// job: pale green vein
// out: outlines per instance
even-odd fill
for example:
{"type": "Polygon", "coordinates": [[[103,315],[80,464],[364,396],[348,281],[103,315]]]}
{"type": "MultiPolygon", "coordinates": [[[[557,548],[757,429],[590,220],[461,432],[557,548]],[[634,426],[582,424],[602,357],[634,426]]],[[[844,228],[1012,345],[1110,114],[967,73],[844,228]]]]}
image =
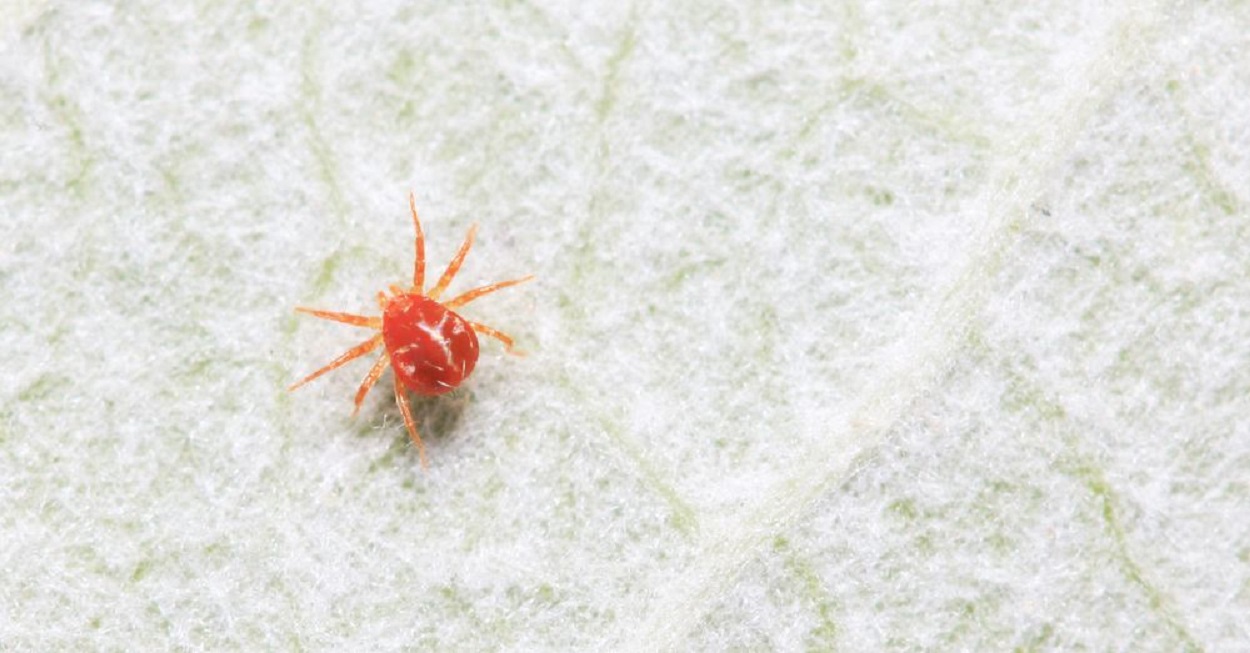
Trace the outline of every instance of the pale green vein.
{"type": "Polygon", "coordinates": [[[786,538],[779,536],[774,539],[773,551],[782,558],[785,569],[793,577],[797,579],[808,602],[815,606],[817,624],[807,635],[806,645],[809,650],[832,651],[837,649],[836,643],[839,630],[833,618],[833,612],[837,607],[825,587],[810,560],[795,552],[786,538]]]}
{"type": "Polygon", "coordinates": [[[983,122],[978,120],[970,120],[959,114],[933,107],[923,107],[901,95],[879,80],[851,78],[843,80],[842,86],[838,89],[840,96],[847,97],[862,95],[877,105],[888,107],[897,112],[910,123],[935,130],[951,141],[983,148],[991,148],[993,143],[991,136],[982,128],[983,122]]]}
{"type": "MultiPolygon", "coordinates": [[[[649,461],[642,446],[633,438],[627,435],[616,421],[605,416],[589,416],[597,422],[600,429],[610,439],[617,451],[621,452],[629,461],[631,470],[639,475],[647,488],[665,501],[669,508],[669,524],[686,535],[698,530],[699,523],[695,510],[682,498],[673,485],[657,472],[654,465],[649,461]]],[[[574,396],[576,405],[585,406],[596,405],[587,395],[584,386],[565,376],[560,380],[564,388],[574,396]]]]}
{"type": "Polygon", "coordinates": [[[1192,176],[1208,202],[1218,208],[1226,215],[1234,215],[1240,211],[1240,202],[1235,192],[1224,183],[1216,173],[1212,164],[1209,145],[1199,139],[1194,126],[1195,122],[1179,97],[1181,87],[1178,82],[1170,81],[1166,86],[1183,118],[1183,122],[1186,128],[1185,138],[1188,143],[1191,156],[1190,160],[1186,162],[1185,169],[1192,176]]]}
{"type": "MultiPolygon", "coordinates": [[[[1120,501],[1091,455],[1085,452],[1081,434],[1096,434],[1099,430],[1084,423],[1079,416],[1072,417],[1064,407],[1062,401],[1044,388],[1033,375],[1009,367],[1006,371],[1012,390],[1004,400],[1009,401],[1008,409],[1018,411],[1028,407],[1042,421],[1059,429],[1064,442],[1077,462],[1072,472],[1099,502],[1103,526],[1114,542],[1116,557],[1124,569],[1126,578],[1144,593],[1152,610],[1185,643],[1186,651],[1202,651],[1161,589],[1148,580],[1146,571],[1137,563],[1132,555],[1127,535],[1116,508],[1120,501]]],[[[984,342],[978,339],[973,346],[985,350],[984,342]]]]}
{"type": "Polygon", "coordinates": [[[637,35],[636,31],[637,19],[636,15],[631,15],[630,20],[624,29],[617,48],[607,61],[601,93],[595,108],[595,113],[600,123],[604,122],[616,103],[620,76],[624,63],[632,54],[636,45],[637,35]]]}
{"type": "MultiPolygon", "coordinates": [[[[83,113],[76,103],[64,94],[58,93],[44,100],[48,107],[67,129],[71,156],[76,164],[66,185],[76,198],[83,199],[86,195],[86,182],[95,164],[95,160],[87,146],[83,121],[83,113]]],[[[48,75],[47,88],[57,88],[60,84],[60,73],[57,61],[46,38],[44,44],[45,67],[48,75]]]]}
{"type": "Polygon", "coordinates": [[[337,175],[337,166],[332,152],[321,131],[316,119],[321,97],[316,68],[316,45],[324,20],[320,16],[317,22],[310,30],[304,42],[301,59],[301,94],[303,98],[301,105],[301,118],[308,131],[310,148],[317,165],[322,181],[329,192],[336,216],[341,223],[345,223],[348,210],[347,203],[337,175]]]}
{"type": "Polygon", "coordinates": [[[1177,617],[1168,599],[1146,576],[1131,554],[1125,531],[1115,507],[1120,502],[1100,469],[1092,464],[1086,464],[1076,470],[1076,474],[1084,483],[1100,504],[1103,524],[1114,543],[1117,557],[1124,570],[1127,579],[1144,593],[1152,610],[1162,618],[1172,632],[1184,642],[1185,651],[1198,652],[1203,650],[1177,617]]]}

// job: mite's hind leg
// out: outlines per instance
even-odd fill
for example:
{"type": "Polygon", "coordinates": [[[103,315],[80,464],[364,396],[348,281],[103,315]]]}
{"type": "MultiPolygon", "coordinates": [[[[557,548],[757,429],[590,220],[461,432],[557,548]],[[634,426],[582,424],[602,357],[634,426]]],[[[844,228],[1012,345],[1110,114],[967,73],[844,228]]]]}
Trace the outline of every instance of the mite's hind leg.
{"type": "Polygon", "coordinates": [[[401,411],[405,425],[411,440],[417,447],[421,464],[423,468],[428,468],[423,443],[421,438],[418,432],[412,415],[411,408],[402,385],[399,380],[398,375],[394,376],[394,387],[395,397],[401,411]]]}
{"type": "Polygon", "coordinates": [[[388,354],[384,352],[368,373],[357,392],[354,401],[355,406],[352,415],[355,416],[358,412],[366,395],[376,383],[378,379],[385,370],[389,362],[389,358],[388,354]]]}

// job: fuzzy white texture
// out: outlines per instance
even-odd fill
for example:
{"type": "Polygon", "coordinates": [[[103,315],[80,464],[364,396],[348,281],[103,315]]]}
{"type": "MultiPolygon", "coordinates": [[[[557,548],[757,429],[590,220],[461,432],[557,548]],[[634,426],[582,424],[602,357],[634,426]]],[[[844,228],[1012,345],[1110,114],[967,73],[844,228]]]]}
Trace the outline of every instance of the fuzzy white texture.
{"type": "Polygon", "coordinates": [[[1250,3],[1226,2],[1075,8],[1082,3],[595,3],[474,5],[369,3],[13,3],[0,12],[0,645],[5,650],[235,649],[240,650],[1243,650],[1250,645],[1250,35],[1250,3]],[[506,357],[492,340],[462,392],[416,403],[431,465],[421,470],[384,379],[353,420],[350,399],[370,363],[361,360],[290,394],[285,387],[365,337],[364,330],[293,314],[295,304],[375,314],[374,292],[411,274],[407,191],[416,191],[436,274],[475,220],[481,235],[453,290],[533,272],[538,280],[470,304],[463,314],[515,335],[527,358],[506,357]]]}

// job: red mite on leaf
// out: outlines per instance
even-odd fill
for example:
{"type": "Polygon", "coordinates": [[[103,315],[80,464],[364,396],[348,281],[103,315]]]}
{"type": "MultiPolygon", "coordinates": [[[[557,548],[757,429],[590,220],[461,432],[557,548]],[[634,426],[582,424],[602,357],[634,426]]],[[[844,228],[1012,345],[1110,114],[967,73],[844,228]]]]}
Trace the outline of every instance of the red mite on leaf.
{"type": "Polygon", "coordinates": [[[415,199],[410,192],[409,201],[415,232],[415,260],[412,286],[406,289],[396,285],[389,286],[390,294],[379,290],[377,300],[383,315],[374,317],[300,307],[294,310],[324,319],[372,329],[380,332],[288,388],[293,390],[384,345],[385,350],[366,376],[355,396],[353,416],[358,412],[365,396],[389,365],[393,371],[395,396],[411,439],[418,449],[422,465],[426,465],[423,443],[417,430],[405,389],[420,395],[433,396],[444,394],[456,388],[473,372],[479,353],[478,333],[498,339],[510,354],[524,355],[514,349],[512,337],[493,328],[463,318],[455,310],[487,294],[531,280],[533,275],[475,288],[442,302],[440,298],[460,268],[474,241],[477,225],[471,226],[459,250],[435,285],[426,292],[424,288],[425,265],[424,236],[415,206],[415,199]]]}

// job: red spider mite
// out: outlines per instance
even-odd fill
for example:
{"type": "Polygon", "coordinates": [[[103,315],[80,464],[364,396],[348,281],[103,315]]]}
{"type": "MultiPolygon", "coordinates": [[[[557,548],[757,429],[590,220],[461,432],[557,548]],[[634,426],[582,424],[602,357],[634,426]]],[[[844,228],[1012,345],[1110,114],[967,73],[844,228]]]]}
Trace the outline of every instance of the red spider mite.
{"type": "Polygon", "coordinates": [[[531,280],[533,275],[474,288],[443,302],[440,298],[460,268],[475,239],[477,224],[471,226],[459,250],[435,285],[426,292],[424,288],[425,265],[424,236],[415,205],[415,199],[410,192],[409,201],[415,232],[415,260],[412,286],[406,289],[396,285],[389,285],[390,294],[380,290],[376,297],[383,315],[376,317],[298,307],[294,310],[324,319],[380,331],[290,387],[291,391],[384,345],[385,350],[370,370],[355,395],[353,417],[358,412],[366,395],[389,365],[394,373],[394,393],[410,438],[418,449],[422,466],[426,466],[423,442],[417,430],[405,390],[424,396],[437,396],[454,390],[472,373],[479,355],[478,333],[498,339],[509,354],[524,355],[514,349],[512,338],[505,333],[463,317],[454,311],[487,294],[531,280]]]}

